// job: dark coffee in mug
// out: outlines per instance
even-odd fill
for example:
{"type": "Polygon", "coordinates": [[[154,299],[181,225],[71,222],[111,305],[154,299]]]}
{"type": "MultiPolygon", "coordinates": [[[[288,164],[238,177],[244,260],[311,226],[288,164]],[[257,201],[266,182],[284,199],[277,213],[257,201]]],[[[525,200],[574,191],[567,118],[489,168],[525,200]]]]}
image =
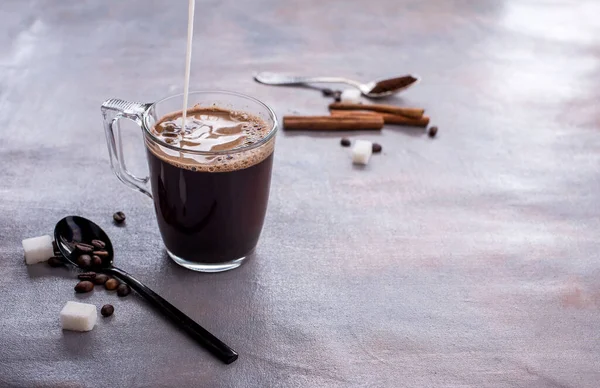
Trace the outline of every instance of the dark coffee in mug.
{"type": "Polygon", "coordinates": [[[160,118],[151,130],[154,136],[175,148],[166,148],[146,138],[147,153],[154,204],[159,227],[166,247],[170,254],[188,261],[203,263],[219,263],[246,256],[255,248],[261,232],[268,201],[273,158],[274,138],[264,142],[271,129],[261,118],[248,113],[213,107],[195,107],[187,111],[185,126],[182,130],[182,112],[175,112],[160,118]]]}

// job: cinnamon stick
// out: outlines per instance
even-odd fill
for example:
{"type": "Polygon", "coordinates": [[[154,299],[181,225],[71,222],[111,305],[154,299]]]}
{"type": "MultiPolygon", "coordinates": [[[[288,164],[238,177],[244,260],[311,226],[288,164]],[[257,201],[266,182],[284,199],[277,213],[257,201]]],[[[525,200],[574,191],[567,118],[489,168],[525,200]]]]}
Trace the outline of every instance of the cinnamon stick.
{"type": "Polygon", "coordinates": [[[380,113],[371,111],[345,110],[334,110],[336,109],[330,111],[330,114],[334,117],[352,116],[355,117],[378,116],[382,117],[385,124],[401,125],[408,126],[426,127],[429,123],[429,116],[424,115],[419,118],[411,118],[401,115],[392,114],[388,113],[380,113]]]}
{"type": "Polygon", "coordinates": [[[406,126],[427,127],[430,121],[429,116],[423,115],[419,118],[412,118],[401,115],[396,114],[384,113],[380,113],[380,114],[384,120],[385,124],[402,125],[406,126]]]}
{"type": "Polygon", "coordinates": [[[333,109],[331,110],[330,111],[330,115],[333,116],[337,117],[344,116],[369,116],[373,117],[374,116],[378,116],[383,117],[381,113],[371,111],[349,110],[343,110],[333,109]]]}
{"type": "Polygon", "coordinates": [[[283,121],[284,128],[287,130],[323,130],[327,131],[332,130],[380,130],[384,127],[384,122],[383,118],[377,115],[362,115],[358,116],[348,115],[342,116],[284,116],[283,121]]]}
{"type": "Polygon", "coordinates": [[[359,104],[351,103],[337,102],[329,105],[330,110],[336,109],[341,110],[362,110],[378,112],[383,113],[389,113],[417,119],[422,117],[424,113],[424,109],[420,108],[400,107],[392,105],[378,104],[359,104]]]}

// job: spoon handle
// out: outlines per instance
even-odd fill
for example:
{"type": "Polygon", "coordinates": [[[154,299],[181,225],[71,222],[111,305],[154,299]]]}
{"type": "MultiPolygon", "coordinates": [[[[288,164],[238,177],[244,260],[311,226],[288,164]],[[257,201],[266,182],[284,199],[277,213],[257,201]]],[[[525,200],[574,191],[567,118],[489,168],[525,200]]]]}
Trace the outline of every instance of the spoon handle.
{"type": "Polygon", "coordinates": [[[310,83],[343,83],[352,85],[359,88],[361,84],[355,81],[339,77],[314,77],[292,76],[274,73],[263,72],[255,75],[254,77],[257,82],[270,85],[296,85],[310,83]]]}
{"type": "Polygon", "coordinates": [[[116,276],[127,284],[171,320],[184,330],[196,341],[212,354],[224,363],[229,364],[233,362],[238,358],[238,354],[231,348],[163,298],[128,273],[116,267],[108,267],[103,272],[116,276]]]}

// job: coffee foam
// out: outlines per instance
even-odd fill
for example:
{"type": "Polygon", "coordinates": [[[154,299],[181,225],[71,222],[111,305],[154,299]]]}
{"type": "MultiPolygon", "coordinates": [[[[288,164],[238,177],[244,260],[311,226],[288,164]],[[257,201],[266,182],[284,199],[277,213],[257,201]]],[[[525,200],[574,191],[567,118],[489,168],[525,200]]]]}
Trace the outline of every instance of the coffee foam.
{"type": "Polygon", "coordinates": [[[244,150],[263,140],[272,129],[260,118],[245,112],[240,112],[214,107],[203,107],[195,106],[187,111],[185,130],[181,129],[181,111],[168,114],[162,117],[152,128],[152,134],[169,144],[181,148],[182,152],[160,145],[146,136],[146,145],[153,154],[164,161],[180,168],[201,172],[225,172],[245,169],[261,162],[271,155],[274,149],[275,137],[257,147],[244,150]],[[201,155],[186,151],[202,151],[206,152],[217,151],[223,153],[216,155],[201,155]]]}

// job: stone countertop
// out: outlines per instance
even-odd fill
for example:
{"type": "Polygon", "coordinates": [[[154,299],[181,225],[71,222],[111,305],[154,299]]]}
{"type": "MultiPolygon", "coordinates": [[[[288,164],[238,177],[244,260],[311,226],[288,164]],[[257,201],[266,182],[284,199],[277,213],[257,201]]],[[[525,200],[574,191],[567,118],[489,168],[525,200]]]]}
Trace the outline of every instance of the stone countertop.
{"type": "MultiPolygon", "coordinates": [[[[461,0],[298,1],[198,2],[191,88],[233,90],[255,96],[271,105],[278,114],[325,114],[328,101],[316,90],[262,86],[251,80],[254,72],[267,70],[312,75],[337,75],[364,80],[411,73],[420,75],[423,82],[387,103],[425,108],[440,131],[432,140],[419,128],[386,127],[382,132],[349,134],[382,143],[383,149],[364,170],[352,166],[348,150],[339,146],[340,134],[279,133],[268,215],[256,255],[240,269],[220,274],[198,274],[179,267],[164,254],[151,201],[119,183],[110,170],[99,108],[106,98],[152,101],[181,91],[184,67],[187,4],[162,1],[86,1],[3,0],[0,10],[0,265],[0,387],[452,387],[596,387],[600,378],[600,239],[600,136],[600,44],[599,5],[595,0],[541,2],[532,0],[461,0]],[[75,274],[67,269],[23,265],[22,238],[52,233],[55,222],[72,213],[95,220],[109,233],[118,254],[115,261],[236,349],[241,357],[229,366],[220,364],[137,296],[119,298],[101,289],[82,296],[74,295],[75,274]],[[115,314],[87,334],[61,331],[57,315],[68,299],[115,306],[115,314]],[[118,209],[128,214],[126,227],[113,226],[111,216],[118,209]]],[[[130,169],[143,173],[146,168],[140,130],[123,125],[130,169]]]]}

